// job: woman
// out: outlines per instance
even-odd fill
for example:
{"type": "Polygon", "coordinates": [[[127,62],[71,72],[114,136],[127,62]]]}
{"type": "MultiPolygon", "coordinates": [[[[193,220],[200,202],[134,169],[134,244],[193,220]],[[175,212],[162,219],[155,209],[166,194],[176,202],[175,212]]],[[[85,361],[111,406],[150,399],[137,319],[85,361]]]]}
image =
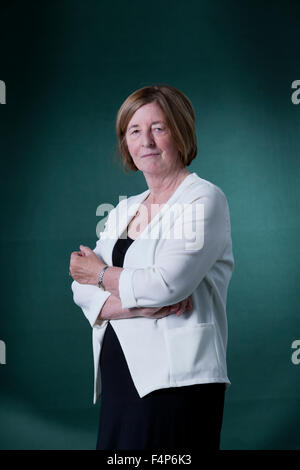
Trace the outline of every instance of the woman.
{"type": "Polygon", "coordinates": [[[195,115],[191,102],[180,90],[166,85],[154,85],[137,90],[126,99],[118,113],[116,125],[120,151],[124,168],[143,172],[148,188],[142,193],[123,200],[110,212],[104,230],[93,251],[88,247],[80,245],[80,252],[71,253],[70,273],[74,280],[72,286],[74,301],[83,311],[93,328],[93,344],[95,375],[94,403],[101,394],[100,420],[97,449],[142,449],[167,451],[219,449],[225,390],[230,384],[227,374],[226,359],[227,334],[226,303],[227,291],[234,264],[232,248],[229,210],[226,198],[220,188],[190,172],[186,168],[196,156],[195,115]]]}

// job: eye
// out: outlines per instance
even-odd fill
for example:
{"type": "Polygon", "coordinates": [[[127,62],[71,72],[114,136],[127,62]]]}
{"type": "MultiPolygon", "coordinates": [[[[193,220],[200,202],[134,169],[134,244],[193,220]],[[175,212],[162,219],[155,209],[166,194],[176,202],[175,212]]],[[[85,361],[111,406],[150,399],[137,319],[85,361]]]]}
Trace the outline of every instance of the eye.
{"type": "MultiPolygon", "coordinates": [[[[156,129],[154,130],[162,131],[165,129],[158,127],[153,129],[156,129]]],[[[132,131],[131,134],[132,135],[140,131],[136,129],[132,131]]]]}

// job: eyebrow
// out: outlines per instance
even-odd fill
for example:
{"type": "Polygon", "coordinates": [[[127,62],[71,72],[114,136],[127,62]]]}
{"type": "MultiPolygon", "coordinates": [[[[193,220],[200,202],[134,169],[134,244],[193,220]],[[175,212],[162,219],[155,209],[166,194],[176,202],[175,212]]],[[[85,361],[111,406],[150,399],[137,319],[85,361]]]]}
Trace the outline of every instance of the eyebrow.
{"type": "MultiPolygon", "coordinates": [[[[163,121],[154,121],[156,122],[152,122],[151,125],[158,124],[160,123],[165,124],[165,122],[163,121]]],[[[138,124],[134,124],[130,126],[127,131],[129,131],[131,128],[138,127],[140,126],[138,124]]]]}

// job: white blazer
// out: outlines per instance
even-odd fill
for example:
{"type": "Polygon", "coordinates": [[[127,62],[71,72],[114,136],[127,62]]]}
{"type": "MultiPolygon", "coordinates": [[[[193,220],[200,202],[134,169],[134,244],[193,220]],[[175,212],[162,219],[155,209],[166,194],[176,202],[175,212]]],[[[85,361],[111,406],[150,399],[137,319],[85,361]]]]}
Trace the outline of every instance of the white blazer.
{"type": "MultiPolygon", "coordinates": [[[[95,323],[103,304],[111,293],[97,286],[72,282],[73,300],[82,310],[93,328],[94,384],[94,404],[101,394],[101,377],[99,369],[99,360],[104,334],[109,321],[116,333],[124,353],[133,382],[140,398],[156,389],[214,382],[226,382],[226,390],[230,384],[227,374],[226,356],[227,334],[226,302],[228,285],[233,272],[234,260],[232,250],[230,214],[226,197],[220,188],[192,172],[182,182],[164,207],[160,210],[141,234],[129,247],[125,255],[122,272],[119,281],[119,290],[122,308],[163,306],[176,303],[192,295],[194,310],[184,312],[179,316],[172,314],[160,319],[152,319],[143,317],[103,321],[99,324],[95,323]]],[[[112,266],[112,251],[118,237],[122,235],[140,205],[150,193],[149,189],[142,193],[122,200],[110,213],[94,251],[108,266],[112,266]]]]}

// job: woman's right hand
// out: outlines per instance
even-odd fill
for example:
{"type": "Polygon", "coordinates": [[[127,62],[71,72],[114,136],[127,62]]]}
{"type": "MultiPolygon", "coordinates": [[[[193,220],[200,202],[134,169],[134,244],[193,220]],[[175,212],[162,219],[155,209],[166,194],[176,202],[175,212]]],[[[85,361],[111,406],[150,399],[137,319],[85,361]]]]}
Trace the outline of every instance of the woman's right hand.
{"type": "Polygon", "coordinates": [[[179,315],[186,310],[190,309],[190,311],[193,307],[192,300],[191,296],[186,299],[175,304],[169,306],[159,307],[138,307],[134,309],[139,311],[139,316],[155,319],[163,318],[164,317],[175,313],[179,315]]]}

